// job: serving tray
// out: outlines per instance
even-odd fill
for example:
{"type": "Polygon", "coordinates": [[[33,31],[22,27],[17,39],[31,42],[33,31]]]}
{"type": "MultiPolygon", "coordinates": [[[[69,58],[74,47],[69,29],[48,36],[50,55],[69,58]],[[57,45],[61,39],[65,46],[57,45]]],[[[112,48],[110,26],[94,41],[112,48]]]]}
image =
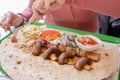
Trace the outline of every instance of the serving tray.
{"type": "MultiPolygon", "coordinates": [[[[34,22],[30,23],[38,26],[46,25],[48,28],[52,28],[62,30],[68,31],[76,33],[83,35],[88,34],[93,35],[97,37],[103,41],[106,42],[116,44],[120,44],[120,39],[119,38],[106,35],[94,33],[95,32],[90,32],[81,30],[77,30],[72,28],[62,27],[64,26],[59,26],[51,24],[46,24],[38,22],[34,22]]],[[[8,34],[0,40],[0,43],[6,38],[10,36],[12,33],[11,31],[9,34],[8,34]]],[[[7,73],[3,70],[1,64],[0,67],[0,71],[4,74],[5,74],[7,73]]],[[[118,80],[120,80],[120,71],[119,73],[118,80]]],[[[24,26],[24,25],[23,24],[23,26],[24,26]]]]}

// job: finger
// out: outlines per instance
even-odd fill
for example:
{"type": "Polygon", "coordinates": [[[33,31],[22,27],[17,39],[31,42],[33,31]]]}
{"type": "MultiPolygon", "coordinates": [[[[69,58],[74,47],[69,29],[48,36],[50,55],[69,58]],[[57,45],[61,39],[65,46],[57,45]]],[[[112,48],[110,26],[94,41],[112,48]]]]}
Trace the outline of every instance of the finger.
{"type": "Polygon", "coordinates": [[[33,16],[29,19],[29,23],[33,22],[34,20],[35,22],[35,17],[33,16]]]}
{"type": "Polygon", "coordinates": [[[62,5],[65,4],[65,0],[57,0],[57,3],[62,5]]]}
{"type": "Polygon", "coordinates": [[[53,11],[58,9],[62,7],[63,5],[64,3],[65,5],[65,0],[58,0],[56,1],[55,1],[51,4],[50,11],[53,11]]]}
{"type": "Polygon", "coordinates": [[[33,21],[37,22],[44,17],[43,16],[41,13],[41,15],[37,14],[38,15],[34,15],[30,18],[29,23],[33,22],[33,21]]]}
{"type": "Polygon", "coordinates": [[[11,27],[10,21],[12,21],[12,16],[11,12],[8,12],[6,16],[6,18],[3,23],[2,27],[3,27],[5,31],[10,30],[10,25],[11,27]]]}
{"type": "Polygon", "coordinates": [[[45,0],[45,4],[44,2],[45,6],[44,4],[46,10],[48,10],[50,8],[51,0],[45,0]]]}
{"type": "Polygon", "coordinates": [[[37,22],[42,19],[43,19],[43,15],[39,15],[35,20],[37,22]]]}
{"type": "Polygon", "coordinates": [[[37,17],[39,17],[40,13],[39,13],[38,9],[34,8],[33,10],[33,14],[29,21],[29,23],[30,23],[34,21],[36,21],[37,17]]]}
{"type": "Polygon", "coordinates": [[[34,20],[36,22],[40,21],[38,20],[40,19],[36,17],[34,20]]]}
{"type": "Polygon", "coordinates": [[[38,16],[38,12],[35,10],[34,9],[32,17],[29,19],[29,23],[33,22],[33,20],[34,22],[37,16],[38,16]]]}
{"type": "Polygon", "coordinates": [[[43,0],[37,4],[36,9],[39,13],[45,13],[46,12],[45,5],[45,1],[43,0]]]}
{"type": "Polygon", "coordinates": [[[6,33],[8,29],[9,31],[10,27],[10,26],[4,23],[3,22],[2,27],[5,31],[6,33]]]}
{"type": "Polygon", "coordinates": [[[33,4],[32,8],[33,10],[36,9],[41,9],[43,7],[44,1],[45,0],[36,0],[33,4]]]}
{"type": "Polygon", "coordinates": [[[6,20],[6,16],[4,16],[1,20],[0,22],[4,22],[6,20]]]}
{"type": "Polygon", "coordinates": [[[5,21],[7,17],[6,18],[7,14],[6,12],[3,17],[0,21],[0,22],[1,27],[2,25],[5,21]]]}
{"type": "Polygon", "coordinates": [[[34,22],[36,20],[36,16],[34,15],[29,19],[29,23],[34,22]]]}
{"type": "Polygon", "coordinates": [[[63,6],[61,6],[61,5],[56,2],[53,4],[52,5],[50,8],[50,11],[53,11],[58,9],[63,6]]]}
{"type": "Polygon", "coordinates": [[[33,5],[32,7],[33,13],[35,9],[36,10],[41,13],[45,13],[46,12],[45,5],[46,0],[36,0],[33,5]]]}
{"type": "Polygon", "coordinates": [[[10,23],[12,20],[13,16],[11,15],[13,15],[10,11],[10,14],[9,12],[5,21],[6,24],[10,25],[10,23]]]}
{"type": "Polygon", "coordinates": [[[6,22],[4,22],[6,19],[5,15],[1,20],[0,22],[0,26],[4,28],[3,22],[4,23],[6,22]]]}

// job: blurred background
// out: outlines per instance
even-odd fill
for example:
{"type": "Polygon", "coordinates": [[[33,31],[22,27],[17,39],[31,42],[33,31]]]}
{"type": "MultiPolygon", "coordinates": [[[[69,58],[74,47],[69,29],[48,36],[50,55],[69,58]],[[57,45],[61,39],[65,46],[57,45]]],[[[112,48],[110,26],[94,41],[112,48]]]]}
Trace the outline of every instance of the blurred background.
{"type": "MultiPolygon", "coordinates": [[[[29,0],[0,0],[0,20],[2,16],[9,11],[11,11],[15,13],[17,13],[21,12],[27,7],[29,0]]],[[[0,39],[7,34],[9,33],[7,32],[8,33],[4,32],[4,31],[0,26],[0,39]]]]}

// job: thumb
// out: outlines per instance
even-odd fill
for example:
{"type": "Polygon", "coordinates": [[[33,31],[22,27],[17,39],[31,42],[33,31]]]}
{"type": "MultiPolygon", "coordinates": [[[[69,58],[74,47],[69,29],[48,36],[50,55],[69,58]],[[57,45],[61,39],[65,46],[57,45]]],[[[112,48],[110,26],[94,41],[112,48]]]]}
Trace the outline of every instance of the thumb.
{"type": "Polygon", "coordinates": [[[34,21],[35,19],[35,17],[33,15],[29,20],[28,22],[30,23],[34,21]]]}
{"type": "Polygon", "coordinates": [[[44,15],[34,15],[29,19],[29,23],[33,22],[33,21],[37,22],[44,17],[42,16],[44,15]]]}
{"type": "Polygon", "coordinates": [[[7,17],[5,21],[6,24],[10,24],[10,23],[12,20],[12,15],[7,15],[7,17]]]}
{"type": "Polygon", "coordinates": [[[38,14],[40,13],[36,10],[34,10],[33,13],[32,17],[29,19],[29,23],[33,22],[34,21],[38,21],[42,16],[42,14],[38,14]]]}

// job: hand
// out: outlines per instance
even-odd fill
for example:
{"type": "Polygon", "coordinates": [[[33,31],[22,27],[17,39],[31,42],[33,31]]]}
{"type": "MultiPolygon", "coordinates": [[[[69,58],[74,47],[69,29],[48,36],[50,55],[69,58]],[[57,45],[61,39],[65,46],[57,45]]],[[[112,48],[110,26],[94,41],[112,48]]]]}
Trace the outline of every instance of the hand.
{"type": "Polygon", "coordinates": [[[10,26],[19,26],[23,21],[23,17],[21,15],[15,14],[11,12],[7,12],[9,13],[6,13],[2,19],[0,21],[0,25],[5,31],[10,30],[10,26]]]}
{"type": "Polygon", "coordinates": [[[33,14],[30,20],[30,22],[34,21],[38,21],[39,19],[43,17],[44,14],[47,14],[51,12],[52,11],[56,10],[60,8],[64,5],[65,1],[66,0],[36,0],[33,4],[32,8],[33,12],[33,14]]]}

